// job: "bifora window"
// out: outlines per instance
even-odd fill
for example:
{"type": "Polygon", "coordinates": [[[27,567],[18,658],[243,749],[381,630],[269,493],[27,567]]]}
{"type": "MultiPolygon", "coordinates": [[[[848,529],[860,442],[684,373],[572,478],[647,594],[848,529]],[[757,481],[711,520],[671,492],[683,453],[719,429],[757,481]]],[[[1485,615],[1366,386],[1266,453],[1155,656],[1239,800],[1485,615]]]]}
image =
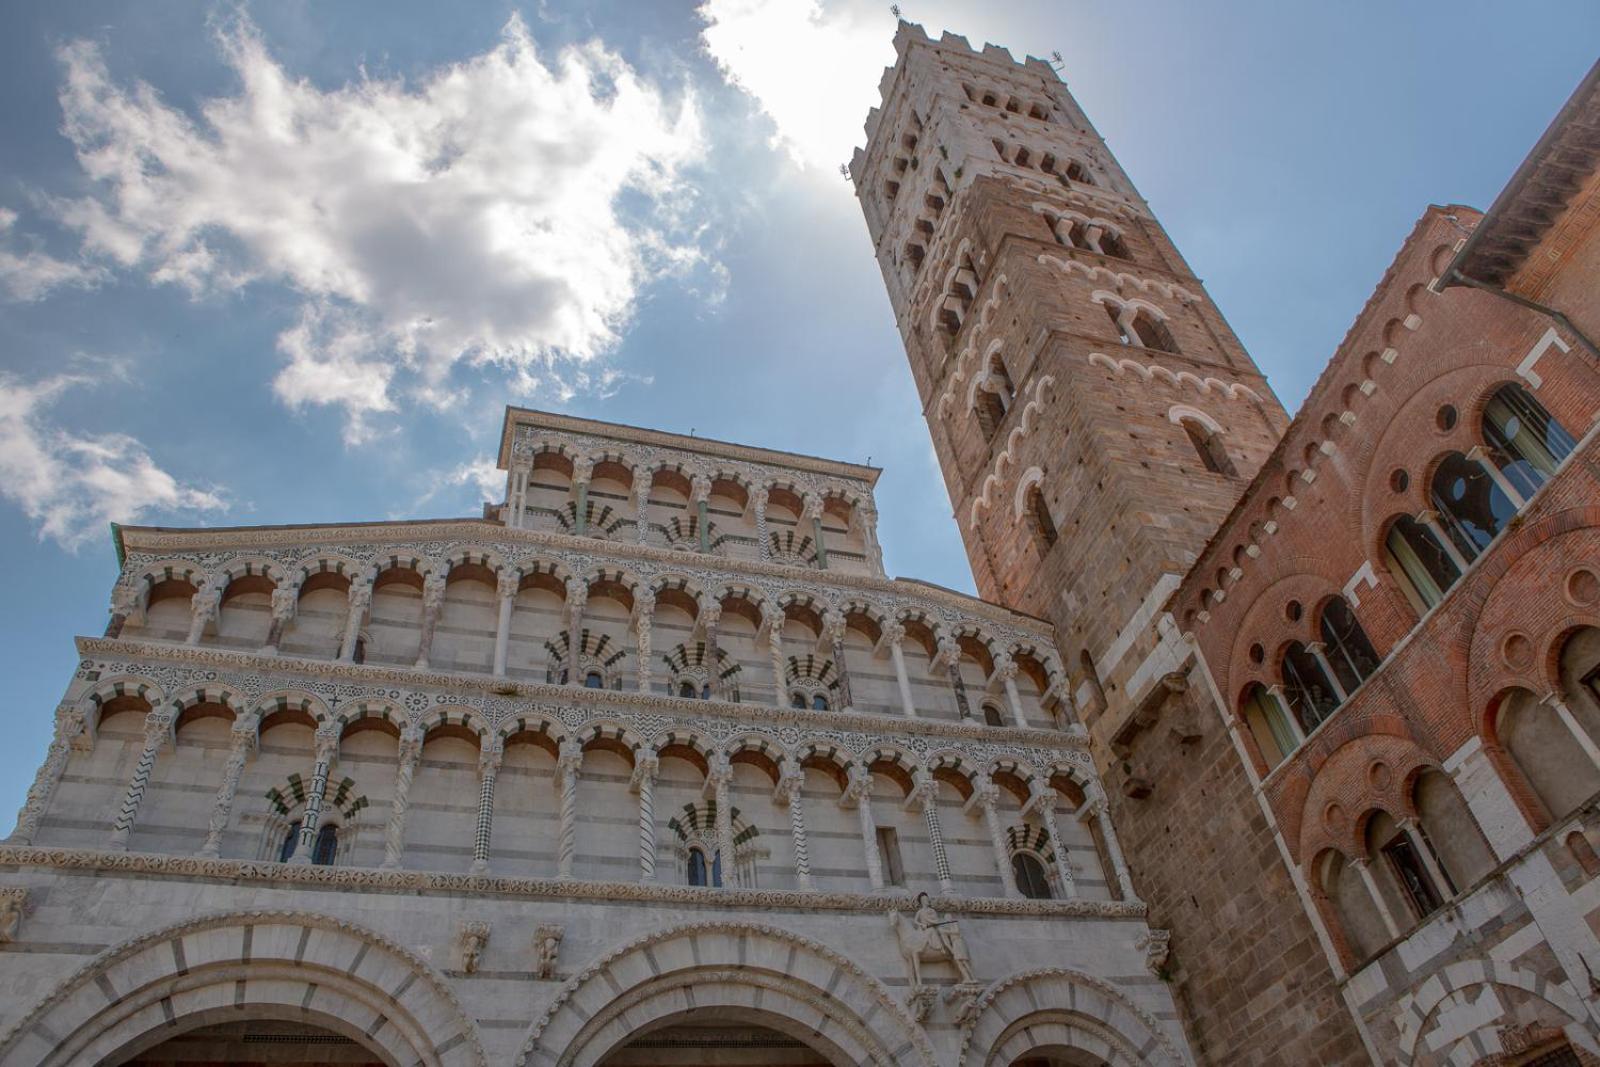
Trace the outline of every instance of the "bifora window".
{"type": "Polygon", "coordinates": [[[1017,852],[1012,855],[1012,867],[1017,887],[1024,897],[1032,899],[1051,899],[1052,893],[1043,865],[1037,857],[1027,852],[1017,852]]]}

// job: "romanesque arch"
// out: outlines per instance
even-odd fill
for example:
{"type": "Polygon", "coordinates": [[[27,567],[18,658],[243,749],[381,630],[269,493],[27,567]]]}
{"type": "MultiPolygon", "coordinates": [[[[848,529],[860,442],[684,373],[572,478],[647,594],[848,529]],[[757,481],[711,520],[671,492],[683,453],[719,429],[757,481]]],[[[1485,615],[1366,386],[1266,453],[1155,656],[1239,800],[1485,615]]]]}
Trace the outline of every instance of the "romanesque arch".
{"type": "Polygon", "coordinates": [[[222,913],[195,919],[131,939],[104,952],[52,990],[0,1038],[0,1064],[34,1067],[121,1061],[159,1043],[217,1021],[216,1007],[229,1005],[232,1018],[307,1020],[355,1039],[392,1066],[477,1067],[487,1063],[478,1032],[435,969],[398,944],[355,924],[308,911],[252,911],[222,913]]]}
{"type": "Polygon", "coordinates": [[[1440,1015],[1453,1008],[1472,1007],[1486,991],[1493,993],[1493,1002],[1502,1006],[1518,999],[1526,1002],[1525,1009],[1592,1055],[1600,1050],[1589,1028],[1593,1025],[1583,1003],[1565,986],[1502,962],[1490,960],[1461,962],[1449,967],[1420,988],[1410,1010],[1399,1015],[1400,1034],[1397,1062],[1402,1065],[1431,1061],[1466,1067],[1502,1050],[1502,1031],[1510,1020],[1498,1010],[1472,1031],[1454,1033],[1449,1041],[1424,1040],[1440,1023],[1440,1015]]]}
{"type": "Polygon", "coordinates": [[[970,1024],[963,1034],[959,1067],[1007,1067],[1019,1058],[1045,1051],[1070,1050],[1087,1054],[1115,1067],[1181,1067],[1190,1063],[1153,1016],[1139,1008],[1108,983],[1069,969],[1047,968],[1011,975],[992,984],[973,1005],[970,1024]]]}
{"type": "Polygon", "coordinates": [[[857,1064],[931,1066],[936,1062],[928,1038],[882,984],[844,956],[809,939],[771,926],[737,922],[705,922],[678,926],[644,936],[595,961],[567,982],[531,1029],[516,1062],[521,1067],[593,1067],[636,1034],[686,1018],[693,1012],[758,1023],[799,1038],[838,1067],[857,1064]]]}

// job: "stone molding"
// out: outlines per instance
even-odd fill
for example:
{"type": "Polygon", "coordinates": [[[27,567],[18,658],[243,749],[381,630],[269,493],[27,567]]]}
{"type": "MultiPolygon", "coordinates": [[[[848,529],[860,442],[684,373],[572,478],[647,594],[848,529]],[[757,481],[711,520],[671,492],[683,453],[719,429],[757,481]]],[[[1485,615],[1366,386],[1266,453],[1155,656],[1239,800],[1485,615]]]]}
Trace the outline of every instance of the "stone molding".
{"type": "Polygon", "coordinates": [[[272,924],[295,924],[310,928],[342,931],[366,943],[376,945],[403,961],[451,1010],[457,1031],[470,1043],[474,1062],[480,1065],[488,1064],[476,1026],[462,1007],[447,981],[417,954],[402,945],[355,922],[316,912],[288,909],[255,909],[214,913],[141,934],[106,949],[71,973],[0,1034],[0,1054],[10,1048],[41,1016],[62,1003],[112,965],[153,945],[218,927],[272,924]]]}
{"type": "Polygon", "coordinates": [[[481,674],[270,656],[219,648],[79,636],[78,679],[96,686],[113,677],[127,676],[165,688],[164,700],[184,685],[223,683],[251,696],[286,690],[309,692],[332,704],[367,699],[385,700],[416,714],[447,705],[474,709],[492,726],[535,711],[575,729],[593,720],[631,721],[645,735],[655,735],[671,722],[698,725],[713,736],[795,730],[832,736],[847,732],[862,735],[867,742],[898,744],[914,751],[931,752],[946,745],[928,742],[979,742],[985,749],[967,748],[967,754],[983,763],[1008,753],[1024,754],[1036,763],[1068,762],[1085,780],[1095,776],[1086,736],[1065,732],[857,712],[783,708],[769,704],[690,699],[659,694],[518,681],[481,674]]]}
{"type": "Polygon", "coordinates": [[[643,577],[659,574],[691,575],[714,587],[724,584],[734,575],[777,579],[766,592],[773,595],[796,585],[839,589],[842,605],[851,592],[866,590],[896,598],[894,606],[937,606],[983,618],[1018,631],[1019,637],[1055,646],[1050,623],[927,583],[719,556],[707,558],[653,546],[511,527],[484,520],[463,519],[446,521],[186,530],[122,527],[122,536],[127,555],[123,576],[136,572],[141,564],[161,562],[177,551],[206,571],[224,565],[237,556],[263,557],[289,569],[328,554],[357,558],[363,548],[374,558],[403,548],[425,557],[445,558],[458,548],[490,549],[510,562],[530,557],[528,549],[547,548],[546,557],[558,559],[582,574],[620,559],[661,564],[647,576],[643,568],[634,568],[643,577]],[[284,556],[261,551],[272,547],[305,550],[284,556]]]}
{"type": "MultiPolygon", "coordinates": [[[[1134,1016],[1147,1028],[1154,1039],[1175,1064],[1187,1064],[1192,1062],[1179,1051],[1168,1036],[1160,1021],[1148,1012],[1134,1004],[1111,982],[1069,968],[1041,968],[1010,975],[995,981],[977,998],[962,1029],[962,1036],[956,1063],[962,1065],[967,1064],[970,1045],[982,1016],[1000,995],[1016,985],[1043,979],[1063,979],[1071,983],[1088,987],[1106,996],[1134,1016]]],[[[1047,1005],[1035,1004],[1042,1011],[1047,1005]]]]}
{"type": "MultiPolygon", "coordinates": [[[[79,848],[0,845],[0,867],[53,869],[227,880],[253,884],[292,883],[305,887],[442,892],[485,897],[502,896],[559,900],[662,902],[710,907],[746,907],[766,910],[853,911],[881,915],[886,904],[912,902],[911,894],[695,887],[636,882],[581,881],[573,879],[476,875],[466,872],[441,872],[326,866],[79,848]]],[[[978,915],[1125,920],[1143,920],[1147,909],[1142,902],[943,896],[932,899],[941,911],[978,915]]]]}
{"type": "MultiPolygon", "coordinates": [[[[937,1062],[926,1034],[882,983],[844,955],[803,935],[764,924],[721,920],[682,924],[646,934],[609,951],[586,966],[565,983],[530,1029],[517,1061],[519,1065],[527,1063],[538,1047],[541,1036],[558,1013],[586,982],[605,971],[616,961],[660,943],[678,938],[720,934],[742,937],[758,935],[811,952],[849,974],[871,991],[877,1003],[877,1009],[898,1020],[910,1035],[926,1065],[937,1062]]],[[[873,910],[882,910],[880,901],[873,910]]]]}

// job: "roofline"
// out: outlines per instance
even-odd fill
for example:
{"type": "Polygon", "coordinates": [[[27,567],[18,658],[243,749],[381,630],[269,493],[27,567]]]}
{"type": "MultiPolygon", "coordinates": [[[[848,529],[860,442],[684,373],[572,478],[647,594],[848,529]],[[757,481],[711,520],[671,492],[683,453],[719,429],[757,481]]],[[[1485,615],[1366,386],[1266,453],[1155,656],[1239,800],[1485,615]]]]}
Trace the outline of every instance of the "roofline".
{"type": "Polygon", "coordinates": [[[883,468],[866,464],[857,464],[806,454],[748,445],[615,422],[580,417],[507,404],[497,460],[498,469],[509,470],[513,426],[520,422],[595,436],[637,441],[690,451],[817,472],[863,481],[874,488],[883,468]]]}
{"type": "Polygon", "coordinates": [[[308,523],[215,526],[161,526],[113,524],[115,540],[119,553],[119,562],[124,551],[124,537],[128,534],[173,534],[202,536],[210,534],[256,531],[309,530],[336,528],[371,528],[466,523],[482,523],[500,525],[480,516],[354,521],[335,521],[308,523]]]}
{"type": "Polygon", "coordinates": [[[1463,279],[1475,277],[1466,270],[1466,266],[1479,247],[1492,233],[1523,192],[1524,187],[1532,178],[1545,158],[1556,145],[1568,125],[1580,111],[1584,102],[1600,87],[1600,61],[1596,61],[1573,91],[1473,230],[1441,276],[1440,289],[1467,284],[1463,279]]]}

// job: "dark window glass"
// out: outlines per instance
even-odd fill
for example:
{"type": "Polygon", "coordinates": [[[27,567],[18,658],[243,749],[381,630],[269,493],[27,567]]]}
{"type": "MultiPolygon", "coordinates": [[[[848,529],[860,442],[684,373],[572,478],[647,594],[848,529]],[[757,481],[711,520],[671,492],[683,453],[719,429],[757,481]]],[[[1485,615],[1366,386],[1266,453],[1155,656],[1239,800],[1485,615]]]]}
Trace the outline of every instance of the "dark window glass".
{"type": "Polygon", "coordinates": [[[1515,513],[1516,508],[1480,464],[1454,452],[1441,463],[1431,483],[1430,499],[1440,514],[1440,523],[1455,546],[1468,561],[1475,559],[1490,543],[1515,513]]]}
{"type": "Polygon", "coordinates": [[[297,846],[298,837],[301,826],[299,820],[290,824],[280,848],[278,858],[278,862],[288,862],[293,856],[297,846]]]}
{"type": "Polygon", "coordinates": [[[602,675],[598,672],[589,672],[585,678],[585,687],[592,689],[604,689],[604,681],[602,675]]]}
{"type": "Polygon", "coordinates": [[[828,698],[821,694],[816,694],[812,699],[812,708],[815,710],[829,710],[829,705],[828,698]]]}
{"type": "Polygon", "coordinates": [[[338,833],[336,825],[328,824],[321,827],[318,833],[313,853],[313,865],[333,865],[336,856],[338,844],[338,833]]]}
{"type": "Polygon", "coordinates": [[[1305,733],[1310,734],[1338,705],[1338,699],[1320,664],[1302,643],[1294,642],[1285,653],[1282,669],[1285,696],[1292,712],[1300,723],[1305,733]]]}
{"type": "Polygon", "coordinates": [[[1409,839],[1400,833],[1381,849],[1404,892],[1417,918],[1424,918],[1440,907],[1442,901],[1409,839]]]}
{"type": "Polygon", "coordinates": [[[994,704],[987,703],[983,705],[983,711],[984,719],[987,725],[998,727],[1004,725],[1004,721],[998,708],[994,704]]]}
{"type": "Polygon", "coordinates": [[[1013,871],[1018,888],[1024,897],[1035,899],[1050,899],[1052,894],[1043,866],[1037,858],[1029,853],[1014,853],[1012,860],[1013,871]]]}
{"type": "Polygon", "coordinates": [[[1344,599],[1335,597],[1324,609],[1320,629],[1326,649],[1326,655],[1339,681],[1347,693],[1354,692],[1378,667],[1381,661],[1360,623],[1344,599]]]}

